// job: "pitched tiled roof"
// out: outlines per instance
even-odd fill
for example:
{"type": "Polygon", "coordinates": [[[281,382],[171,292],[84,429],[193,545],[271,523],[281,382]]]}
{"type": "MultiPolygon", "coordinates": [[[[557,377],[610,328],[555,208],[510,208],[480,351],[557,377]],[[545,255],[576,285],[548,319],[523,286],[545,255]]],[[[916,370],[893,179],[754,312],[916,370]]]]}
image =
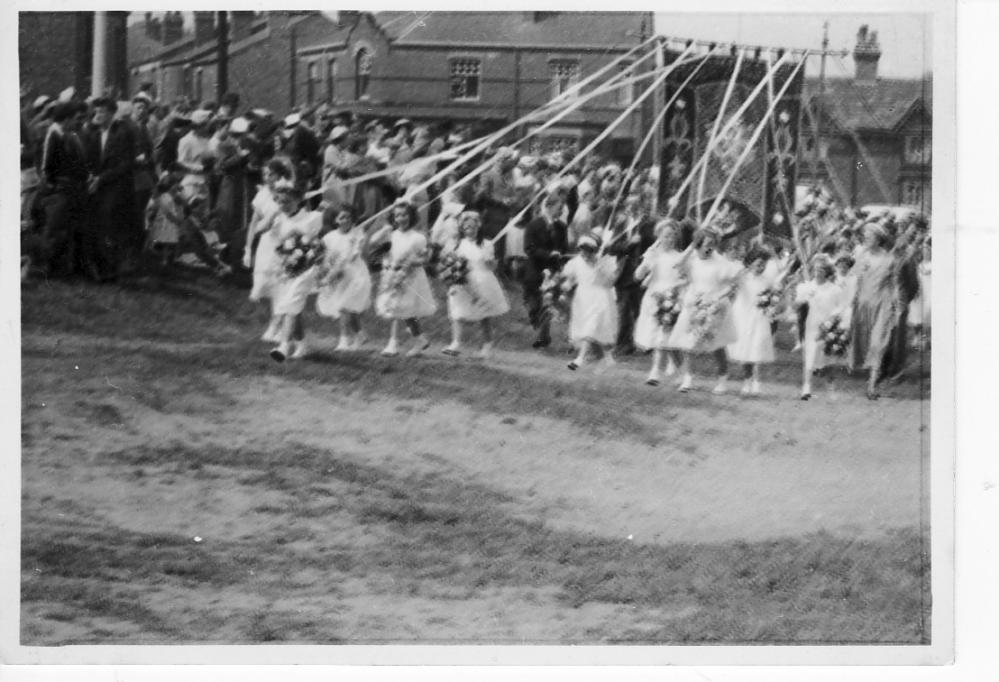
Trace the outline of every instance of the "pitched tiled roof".
{"type": "Polygon", "coordinates": [[[189,31],[184,34],[181,39],[165,47],[163,42],[147,35],[144,22],[139,22],[128,27],[127,36],[127,62],[130,66],[147,62],[152,60],[165,58],[179,53],[189,48],[193,40],[193,34],[189,31]]]}
{"type": "Polygon", "coordinates": [[[375,12],[374,17],[391,41],[399,43],[439,43],[545,45],[579,45],[611,47],[629,47],[638,43],[643,31],[649,35],[652,29],[650,14],[639,12],[545,12],[541,13],[513,11],[501,12],[412,12],[375,12]]]}
{"type": "MultiPolygon", "coordinates": [[[[874,81],[864,82],[845,78],[825,79],[825,100],[827,113],[834,122],[844,129],[885,130],[894,130],[921,99],[928,112],[932,112],[932,77],[924,79],[894,79],[880,78],[874,81]]],[[[819,80],[810,77],[805,84],[806,97],[816,98],[819,93],[819,80]]]]}

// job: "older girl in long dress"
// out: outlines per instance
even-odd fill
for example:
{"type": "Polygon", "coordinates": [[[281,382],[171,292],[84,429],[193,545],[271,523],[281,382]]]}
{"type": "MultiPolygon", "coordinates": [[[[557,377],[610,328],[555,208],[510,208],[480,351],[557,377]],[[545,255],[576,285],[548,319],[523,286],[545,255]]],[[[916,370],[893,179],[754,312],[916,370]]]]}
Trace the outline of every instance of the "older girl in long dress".
{"type": "MultiPolygon", "coordinates": [[[[279,159],[271,159],[263,169],[264,184],[260,187],[251,203],[253,211],[248,231],[243,257],[243,266],[248,268],[252,267],[252,287],[248,298],[254,302],[272,298],[274,284],[280,274],[280,265],[276,251],[277,241],[273,227],[274,221],[281,211],[274,194],[275,183],[281,180],[291,181],[294,174],[289,163],[279,159]],[[257,241],[255,252],[253,245],[257,241]]],[[[273,310],[273,301],[269,325],[260,340],[267,342],[276,342],[281,319],[273,310]]]]}
{"type": "Polygon", "coordinates": [[[460,354],[463,325],[468,322],[480,322],[484,340],[479,356],[484,359],[490,356],[493,344],[492,319],[509,312],[509,304],[493,269],[495,265],[495,257],[491,241],[480,239],[481,217],[476,211],[466,211],[459,216],[458,221],[461,237],[448,248],[467,260],[468,265],[467,284],[451,286],[448,293],[448,310],[452,328],[452,340],[450,345],[443,349],[444,354],[455,356],[460,354]]]}
{"type": "Polygon", "coordinates": [[[360,315],[371,306],[372,281],[364,255],[366,247],[366,235],[364,229],[355,225],[355,208],[348,203],[327,208],[324,214],[324,226],[334,228],[324,236],[325,254],[324,266],[316,302],[317,313],[338,320],[340,331],[339,342],[335,350],[358,350],[364,341],[360,315]]]}
{"type": "Polygon", "coordinates": [[[662,364],[664,356],[668,358],[665,376],[673,376],[680,358],[676,352],[667,350],[669,336],[673,327],[661,324],[657,314],[661,297],[674,298],[679,301],[680,291],[685,282],[678,266],[683,256],[680,246],[682,232],[679,223],[670,219],[659,221],[655,228],[656,241],[645,253],[635,272],[635,279],[646,283],[646,290],[641,302],[639,315],[635,325],[634,338],[635,345],[642,350],[653,350],[653,364],[645,383],[657,387],[663,380],[662,364]]]}
{"type": "Polygon", "coordinates": [[[391,227],[391,247],[381,274],[380,291],[376,300],[376,312],[380,317],[391,320],[389,341],[381,355],[398,356],[398,329],[400,321],[404,322],[413,337],[413,345],[407,353],[408,357],[419,356],[431,345],[422,332],[419,319],[433,314],[437,308],[424,267],[428,256],[427,240],[423,233],[415,229],[417,221],[417,212],[411,204],[399,202],[392,209],[391,227]]]}
{"type": "Polygon", "coordinates": [[[879,381],[882,362],[891,342],[893,332],[899,320],[900,294],[898,280],[900,267],[910,255],[910,239],[915,231],[914,227],[900,237],[895,246],[891,248],[891,239],[885,226],[870,222],[865,228],[865,249],[859,254],[854,269],[857,276],[857,291],[853,302],[851,328],[852,366],[869,370],[867,397],[872,400],[879,398],[876,388],[879,381]]]}
{"type": "Polygon", "coordinates": [[[807,401],[812,395],[812,378],[818,370],[822,370],[828,365],[833,364],[834,360],[825,354],[821,326],[838,315],[844,328],[850,324],[850,302],[848,290],[840,283],[834,280],[835,267],[826,256],[820,254],[813,262],[811,269],[805,268],[805,281],[798,285],[796,293],[796,302],[807,303],[809,307],[809,314],[805,325],[802,345],[803,361],[803,380],[800,398],[807,401]]]}
{"type": "MultiPolygon", "coordinates": [[[[273,300],[274,312],[282,317],[277,337],[278,345],[269,353],[274,360],[281,362],[288,358],[295,359],[304,357],[308,353],[305,341],[305,329],[301,316],[309,296],[316,290],[318,267],[314,265],[299,274],[292,276],[282,272],[273,286],[273,300]]],[[[273,228],[278,243],[286,242],[296,237],[317,238],[322,228],[322,217],[320,213],[307,210],[303,207],[304,192],[290,181],[276,184],[275,191],[276,199],[282,211],[275,219],[273,228]]]]}
{"type": "Polygon", "coordinates": [[[737,340],[730,299],[735,285],[743,269],[743,265],[716,252],[718,238],[714,232],[703,229],[695,235],[693,243],[684,253],[684,257],[679,266],[689,283],[684,295],[680,315],[667,343],[668,347],[683,352],[682,376],[679,390],[686,393],[692,386],[691,362],[693,354],[712,354],[717,362],[718,380],[712,392],[722,395],[727,389],[728,360],[725,348],[737,340]]]}
{"type": "Polygon", "coordinates": [[[727,347],[728,359],[744,365],[742,394],[756,396],[761,394],[760,365],[774,362],[776,358],[771,320],[767,309],[759,307],[761,296],[766,292],[778,292],[783,276],[773,258],[773,253],[763,246],[756,245],[751,248],[745,259],[748,269],[739,280],[732,308],[737,340],[727,347]]]}
{"type": "Polygon", "coordinates": [[[570,311],[569,333],[571,342],[579,349],[577,357],[567,365],[570,370],[575,370],[582,366],[591,352],[602,351],[606,367],[613,365],[614,361],[611,351],[616,337],[618,324],[616,298],[614,287],[620,268],[616,257],[600,254],[597,238],[591,235],[585,235],[578,241],[579,253],[566,264],[562,272],[574,290],[570,311]]]}

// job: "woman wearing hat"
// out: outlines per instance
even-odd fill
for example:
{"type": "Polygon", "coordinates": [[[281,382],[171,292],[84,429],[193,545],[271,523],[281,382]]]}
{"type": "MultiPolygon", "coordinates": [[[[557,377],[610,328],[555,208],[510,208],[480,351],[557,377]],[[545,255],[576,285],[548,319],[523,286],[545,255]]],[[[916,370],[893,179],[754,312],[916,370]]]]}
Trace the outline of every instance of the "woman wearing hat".
{"type": "Polygon", "coordinates": [[[208,197],[207,167],[211,162],[209,125],[211,113],[203,108],[192,112],[190,117],[191,125],[190,131],[179,140],[177,151],[177,164],[185,174],[181,182],[184,193],[185,199],[189,200],[197,196],[208,197]]]}
{"type": "Polygon", "coordinates": [[[493,270],[495,258],[491,242],[480,237],[481,218],[476,211],[464,211],[458,218],[460,237],[458,241],[450,244],[449,248],[468,261],[468,284],[451,286],[448,298],[448,310],[452,325],[452,343],[443,350],[444,354],[457,356],[460,352],[463,323],[479,321],[482,329],[484,341],[479,357],[486,359],[490,356],[493,343],[492,319],[509,312],[509,303],[493,270]]]}
{"type": "MultiPolygon", "coordinates": [[[[274,360],[281,362],[288,358],[296,359],[304,357],[307,353],[304,325],[301,316],[309,296],[315,291],[317,268],[312,267],[292,278],[283,274],[275,280],[273,288],[273,311],[282,318],[277,335],[278,345],[269,353],[274,360]]],[[[306,210],[303,205],[304,192],[298,185],[288,181],[275,183],[275,197],[280,210],[274,221],[275,236],[278,243],[293,238],[297,235],[310,238],[318,237],[322,227],[322,217],[320,213],[306,210]]]]}
{"type": "Polygon", "coordinates": [[[682,376],[679,390],[686,393],[692,386],[691,362],[693,354],[710,354],[716,359],[718,372],[718,380],[712,392],[722,395],[727,389],[728,360],[725,347],[738,340],[731,309],[731,297],[736,283],[743,270],[742,264],[731,260],[717,252],[719,238],[713,230],[703,228],[697,232],[691,245],[678,266],[689,282],[682,303],[682,309],[667,344],[669,348],[683,352],[682,376]]]}
{"type": "Polygon", "coordinates": [[[911,239],[915,233],[915,226],[911,226],[897,241],[894,247],[887,229],[879,223],[868,223],[865,227],[865,247],[859,256],[854,268],[857,276],[856,286],[857,290],[852,307],[851,330],[852,366],[869,370],[867,397],[873,400],[879,397],[876,388],[881,378],[881,367],[891,343],[893,333],[899,322],[900,299],[899,274],[902,266],[911,255],[911,239]]]}
{"type": "Polygon", "coordinates": [[[416,210],[411,204],[400,201],[392,209],[390,223],[392,228],[389,254],[381,272],[380,291],[376,300],[376,311],[380,317],[391,320],[389,341],[381,355],[390,357],[398,355],[398,329],[400,321],[404,322],[413,337],[413,346],[407,353],[408,357],[421,355],[431,344],[422,334],[419,319],[433,314],[437,309],[424,267],[427,257],[427,240],[423,233],[415,229],[417,218],[416,210]]]}
{"type": "Polygon", "coordinates": [[[574,290],[570,311],[570,340],[578,349],[577,357],[567,364],[570,370],[575,370],[583,365],[593,350],[602,352],[606,367],[614,364],[612,352],[618,326],[618,314],[614,286],[620,271],[620,265],[614,256],[598,254],[600,243],[596,236],[589,234],[583,236],[578,243],[579,253],[563,267],[563,274],[574,290]]]}

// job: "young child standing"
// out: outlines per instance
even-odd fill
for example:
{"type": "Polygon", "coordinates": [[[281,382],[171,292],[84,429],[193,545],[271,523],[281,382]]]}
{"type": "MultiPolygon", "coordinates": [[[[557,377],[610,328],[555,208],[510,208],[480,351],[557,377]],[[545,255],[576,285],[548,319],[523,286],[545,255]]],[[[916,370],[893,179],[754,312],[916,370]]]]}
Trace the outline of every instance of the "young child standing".
{"type": "Polygon", "coordinates": [[[653,350],[653,364],[645,383],[657,387],[663,379],[662,364],[665,355],[668,359],[665,376],[673,376],[679,361],[679,353],[667,350],[667,341],[673,325],[665,326],[659,318],[660,301],[673,300],[679,304],[681,290],[684,280],[678,266],[683,255],[680,246],[682,232],[680,224],[670,218],[659,222],[655,227],[656,241],[645,253],[635,272],[635,279],[646,282],[646,291],[642,299],[638,318],[635,325],[634,340],[636,347],[642,350],[653,350]]]}
{"type": "Polygon", "coordinates": [[[442,352],[456,357],[460,352],[463,323],[479,321],[482,329],[484,342],[478,357],[486,359],[490,356],[493,344],[492,319],[509,311],[509,304],[494,272],[495,258],[492,243],[480,238],[481,218],[477,211],[465,211],[457,218],[461,239],[447,247],[468,262],[467,284],[451,286],[448,297],[448,310],[452,325],[452,342],[442,352]]]}
{"type": "Polygon", "coordinates": [[[803,361],[803,380],[800,398],[804,400],[810,399],[812,394],[811,380],[814,373],[830,364],[830,360],[824,353],[821,326],[835,316],[839,316],[843,327],[848,330],[850,323],[850,299],[845,288],[834,280],[835,268],[829,258],[821,254],[814,259],[811,267],[805,270],[805,280],[797,287],[796,298],[797,303],[808,303],[809,313],[804,330],[804,339],[802,343],[803,361]]]}
{"type": "Polygon", "coordinates": [[[323,239],[325,251],[324,273],[321,277],[316,303],[317,313],[339,320],[340,336],[336,351],[357,350],[364,342],[360,315],[371,306],[372,279],[364,256],[366,246],[366,235],[363,229],[355,225],[356,215],[352,205],[329,206],[323,213],[324,230],[329,230],[323,239]]]}
{"type": "Polygon", "coordinates": [[[149,248],[160,256],[162,267],[171,264],[176,257],[181,234],[184,228],[184,212],[179,182],[168,171],[160,175],[156,188],[156,193],[151,199],[147,209],[147,223],[148,227],[147,244],[149,248]]]}
{"type": "Polygon", "coordinates": [[[615,257],[599,254],[599,241],[594,235],[586,234],[578,240],[579,254],[570,260],[563,269],[563,274],[574,288],[570,312],[570,340],[578,349],[578,356],[567,365],[570,370],[575,370],[582,366],[591,352],[600,350],[603,355],[606,367],[615,365],[611,350],[616,338],[618,325],[616,299],[614,287],[620,267],[615,257]]]}
{"type": "Polygon", "coordinates": [[[280,272],[280,264],[276,252],[277,243],[273,229],[274,220],[281,212],[274,194],[275,183],[282,181],[292,181],[293,173],[290,165],[280,159],[271,159],[263,169],[263,182],[251,203],[253,212],[248,230],[243,259],[244,268],[252,268],[253,283],[249,297],[251,301],[261,301],[265,299],[271,299],[272,312],[268,326],[261,338],[264,342],[276,342],[281,321],[279,316],[273,312],[273,286],[280,272]]]}
{"type": "Polygon", "coordinates": [[[739,280],[733,305],[733,319],[735,323],[736,341],[727,347],[729,359],[745,366],[741,394],[757,396],[761,394],[760,374],[760,364],[775,362],[775,354],[770,313],[772,309],[760,305],[764,296],[777,292],[783,278],[774,261],[772,252],[763,245],[753,245],[743,260],[749,268],[739,280]]]}

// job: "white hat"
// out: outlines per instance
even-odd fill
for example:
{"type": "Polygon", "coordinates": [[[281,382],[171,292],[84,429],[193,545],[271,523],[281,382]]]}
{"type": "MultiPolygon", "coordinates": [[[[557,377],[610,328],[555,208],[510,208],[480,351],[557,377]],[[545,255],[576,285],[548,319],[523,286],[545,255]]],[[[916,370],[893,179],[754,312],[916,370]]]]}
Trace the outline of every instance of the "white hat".
{"type": "Polygon", "coordinates": [[[259,118],[266,118],[272,115],[272,112],[266,109],[261,108],[257,108],[250,111],[255,116],[259,118]]]}
{"type": "Polygon", "coordinates": [[[349,134],[350,130],[345,126],[335,126],[330,133],[328,139],[331,141],[336,141],[345,137],[349,134]]]}
{"type": "Polygon", "coordinates": [[[35,109],[39,109],[45,106],[51,99],[48,95],[41,95],[34,101],[33,106],[35,109]]]}
{"type": "Polygon", "coordinates": [[[67,102],[71,101],[75,94],[75,89],[72,85],[59,93],[58,100],[61,102],[67,102]]]}
{"type": "Polygon", "coordinates": [[[199,109],[194,111],[190,115],[190,120],[194,126],[201,125],[207,123],[211,117],[211,112],[204,109],[199,109]]]}
{"type": "Polygon", "coordinates": [[[244,117],[237,117],[230,122],[229,129],[229,133],[240,134],[245,134],[249,129],[249,122],[244,117]]]}
{"type": "Polygon", "coordinates": [[[131,101],[134,102],[137,100],[142,100],[150,104],[153,102],[152,97],[147,93],[143,91],[138,91],[133,97],[131,101]]]}
{"type": "Polygon", "coordinates": [[[284,127],[291,128],[297,126],[302,121],[300,113],[292,113],[285,117],[284,122],[284,127]]]}
{"type": "Polygon", "coordinates": [[[591,248],[595,250],[598,249],[599,245],[597,238],[590,234],[586,234],[579,239],[577,244],[579,248],[587,247],[591,248]]]}

